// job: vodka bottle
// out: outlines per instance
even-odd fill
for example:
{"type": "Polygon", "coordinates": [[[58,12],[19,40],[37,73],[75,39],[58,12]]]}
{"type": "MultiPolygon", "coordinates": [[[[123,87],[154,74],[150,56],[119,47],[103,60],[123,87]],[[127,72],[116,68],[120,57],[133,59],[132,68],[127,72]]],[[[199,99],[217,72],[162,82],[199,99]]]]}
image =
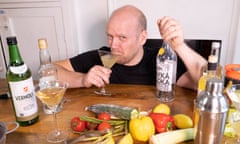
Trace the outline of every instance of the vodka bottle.
{"type": "Polygon", "coordinates": [[[22,59],[18,48],[17,41],[16,37],[7,37],[7,42],[9,49],[9,53],[10,61],[8,69],[6,74],[6,78],[8,83],[9,89],[12,99],[13,106],[15,114],[16,120],[21,126],[25,126],[33,124],[38,121],[38,107],[34,89],[33,81],[30,69],[28,67],[24,62],[22,59]]]}
{"type": "Polygon", "coordinates": [[[163,42],[163,44],[161,48],[159,50],[158,54],[156,58],[156,78],[157,98],[162,102],[169,102],[173,100],[174,98],[174,92],[176,80],[176,71],[177,61],[177,57],[175,53],[171,48],[166,42],[163,42]]]}

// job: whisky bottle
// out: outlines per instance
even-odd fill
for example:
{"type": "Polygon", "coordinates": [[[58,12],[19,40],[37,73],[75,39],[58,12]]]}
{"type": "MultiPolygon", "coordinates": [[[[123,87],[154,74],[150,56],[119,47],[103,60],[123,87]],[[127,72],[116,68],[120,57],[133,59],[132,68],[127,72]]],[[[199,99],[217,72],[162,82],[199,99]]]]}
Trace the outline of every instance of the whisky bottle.
{"type": "Polygon", "coordinates": [[[23,61],[18,48],[17,41],[16,37],[7,37],[7,42],[9,49],[9,55],[10,61],[8,69],[6,74],[6,78],[8,83],[9,89],[12,99],[13,106],[15,114],[16,120],[21,126],[25,126],[33,124],[37,122],[39,117],[38,114],[38,109],[37,100],[35,94],[33,81],[30,69],[28,67],[23,61]]]}
{"type": "Polygon", "coordinates": [[[162,46],[159,50],[158,54],[156,58],[156,87],[157,91],[156,94],[158,99],[162,102],[169,102],[173,100],[174,98],[174,93],[176,81],[176,74],[177,58],[176,54],[169,45],[169,44],[165,42],[164,41],[162,46]]]}
{"type": "Polygon", "coordinates": [[[55,66],[51,63],[51,56],[48,50],[48,46],[47,41],[46,39],[38,39],[39,55],[40,65],[38,73],[39,79],[40,84],[42,82],[53,80],[56,80],[57,78],[57,70],[55,66]]]}
{"type": "Polygon", "coordinates": [[[206,86],[206,83],[209,78],[215,77],[219,79],[222,79],[222,69],[219,63],[219,56],[220,42],[214,42],[216,41],[212,42],[211,51],[211,52],[208,58],[207,70],[206,70],[205,74],[203,74],[200,78],[198,82],[198,94],[205,90],[206,86]]]}
{"type": "MultiPolygon", "coordinates": [[[[51,56],[48,50],[48,47],[47,40],[43,38],[39,39],[38,40],[39,54],[40,66],[38,71],[39,83],[43,83],[44,82],[53,80],[57,80],[57,70],[55,66],[51,62],[51,56]]],[[[43,111],[47,114],[52,114],[53,112],[47,105],[43,104],[43,111]]],[[[61,108],[59,105],[58,108],[57,107],[56,112],[58,112],[62,109],[61,108]]]]}

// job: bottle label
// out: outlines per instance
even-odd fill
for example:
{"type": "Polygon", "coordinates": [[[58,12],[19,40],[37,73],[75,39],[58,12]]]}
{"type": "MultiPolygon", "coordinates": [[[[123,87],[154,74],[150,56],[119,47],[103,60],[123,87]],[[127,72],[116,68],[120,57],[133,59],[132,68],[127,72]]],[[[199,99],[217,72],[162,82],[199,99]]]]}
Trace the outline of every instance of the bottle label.
{"type": "Polygon", "coordinates": [[[157,84],[157,89],[161,91],[168,92],[172,91],[172,84],[176,83],[175,82],[174,79],[175,75],[174,77],[175,73],[176,75],[175,70],[176,62],[171,60],[169,60],[161,61],[161,62],[157,60],[157,79],[156,79],[157,81],[156,86],[157,84]]]}
{"type": "Polygon", "coordinates": [[[19,74],[25,73],[27,70],[28,69],[26,64],[24,64],[20,66],[10,66],[10,70],[12,73],[19,74]]]}
{"type": "Polygon", "coordinates": [[[20,118],[21,117],[27,117],[37,113],[38,109],[35,93],[34,88],[32,77],[29,77],[31,78],[22,81],[16,82],[9,82],[9,84],[12,96],[13,102],[15,108],[16,116],[20,118]]]}

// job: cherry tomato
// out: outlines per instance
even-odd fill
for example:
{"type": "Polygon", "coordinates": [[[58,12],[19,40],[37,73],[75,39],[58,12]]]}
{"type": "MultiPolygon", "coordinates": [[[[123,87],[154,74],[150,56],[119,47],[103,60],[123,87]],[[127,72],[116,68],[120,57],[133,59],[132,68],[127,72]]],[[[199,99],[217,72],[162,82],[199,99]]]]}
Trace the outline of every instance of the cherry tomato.
{"type": "Polygon", "coordinates": [[[98,124],[97,123],[87,122],[86,123],[86,128],[89,130],[93,130],[97,129],[98,124]]]}
{"type": "Polygon", "coordinates": [[[76,131],[77,132],[81,132],[85,130],[86,126],[86,122],[79,119],[81,118],[78,117],[73,117],[71,120],[71,126],[72,130],[76,131]]]}
{"type": "Polygon", "coordinates": [[[104,113],[99,113],[97,118],[101,120],[106,120],[107,121],[111,119],[111,115],[107,113],[106,113],[102,112],[104,113]]]}
{"type": "Polygon", "coordinates": [[[98,125],[98,130],[106,130],[111,128],[111,125],[106,121],[104,121],[98,125]]]}

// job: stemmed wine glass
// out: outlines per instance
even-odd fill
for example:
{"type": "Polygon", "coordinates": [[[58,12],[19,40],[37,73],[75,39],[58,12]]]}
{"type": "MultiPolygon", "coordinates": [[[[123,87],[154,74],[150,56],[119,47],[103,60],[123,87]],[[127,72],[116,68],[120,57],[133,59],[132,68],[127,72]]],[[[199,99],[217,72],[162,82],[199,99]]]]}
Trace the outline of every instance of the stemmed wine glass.
{"type": "MultiPolygon", "coordinates": [[[[116,62],[118,58],[118,56],[111,53],[111,51],[102,50],[98,50],[98,53],[102,62],[104,66],[105,67],[111,69],[111,68],[116,62]]],[[[104,85],[99,91],[95,91],[96,94],[103,95],[110,95],[112,94],[106,91],[104,85]]]]}
{"type": "Polygon", "coordinates": [[[58,124],[56,116],[56,111],[63,98],[63,97],[68,86],[68,83],[64,82],[65,81],[54,80],[52,81],[48,81],[40,83],[35,87],[36,95],[40,100],[41,102],[49,107],[53,113],[53,120],[55,124],[55,130],[49,132],[47,136],[47,141],[52,143],[56,143],[65,141],[68,135],[67,131],[61,130],[58,128],[58,124]]]}
{"type": "Polygon", "coordinates": [[[237,138],[236,139],[235,138],[233,143],[240,144],[240,84],[234,84],[229,88],[227,89],[227,93],[232,102],[233,106],[235,107],[237,111],[232,113],[231,117],[230,118],[230,122],[233,129],[235,133],[237,138]]]}

